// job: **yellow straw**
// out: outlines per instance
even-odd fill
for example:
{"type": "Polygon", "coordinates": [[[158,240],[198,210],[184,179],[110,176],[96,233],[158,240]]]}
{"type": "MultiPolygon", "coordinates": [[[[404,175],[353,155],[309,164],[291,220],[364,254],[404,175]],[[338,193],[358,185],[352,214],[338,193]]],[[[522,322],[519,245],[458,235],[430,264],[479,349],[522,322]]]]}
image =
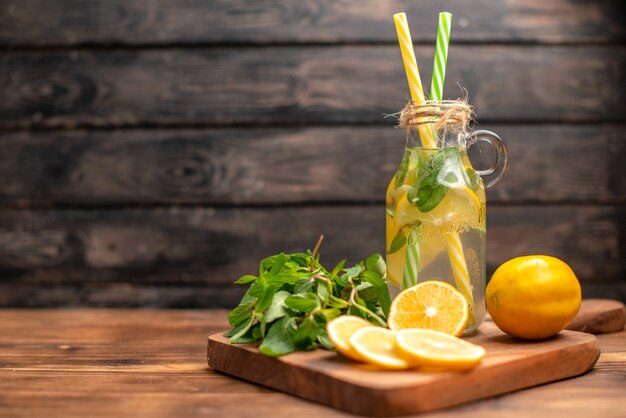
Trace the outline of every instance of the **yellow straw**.
{"type": "MultiPolygon", "coordinates": [[[[425,101],[425,97],[420,77],[407,20],[406,14],[402,12],[393,15],[396,30],[406,74],[412,99],[418,106],[425,101]]],[[[451,264],[455,281],[460,290],[466,297],[470,306],[470,322],[475,324],[474,311],[474,307],[471,284],[459,235],[456,233],[450,233],[447,238],[446,247],[451,264]]],[[[426,125],[420,125],[418,129],[423,146],[429,148],[436,148],[436,142],[431,128],[426,125]]]]}
{"type": "MultiPolygon", "coordinates": [[[[397,35],[406,74],[412,99],[418,105],[425,101],[425,97],[414,52],[412,41],[407,21],[406,14],[403,12],[393,15],[394,22],[396,27],[397,35]]],[[[436,148],[436,142],[433,135],[432,130],[428,125],[421,125],[418,127],[419,135],[425,148],[436,148]]]]}

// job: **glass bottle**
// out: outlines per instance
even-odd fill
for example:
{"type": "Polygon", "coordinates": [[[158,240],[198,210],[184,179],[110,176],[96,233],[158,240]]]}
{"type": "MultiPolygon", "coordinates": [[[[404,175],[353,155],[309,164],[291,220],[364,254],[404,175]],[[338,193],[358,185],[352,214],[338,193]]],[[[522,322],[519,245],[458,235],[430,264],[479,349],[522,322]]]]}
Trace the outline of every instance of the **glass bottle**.
{"type": "Polygon", "coordinates": [[[438,134],[438,148],[428,148],[421,146],[417,135],[408,128],[407,143],[403,158],[387,189],[386,198],[386,226],[387,274],[392,296],[401,290],[427,280],[440,280],[455,286],[468,300],[471,315],[465,333],[472,333],[479,327],[485,316],[486,261],[485,256],[486,234],[486,205],[485,188],[495,184],[507,166],[507,149],[498,135],[488,131],[477,131],[469,133],[450,131],[438,134]],[[473,168],[466,151],[469,147],[480,142],[486,142],[495,148],[497,158],[492,168],[480,171],[473,168]]]}

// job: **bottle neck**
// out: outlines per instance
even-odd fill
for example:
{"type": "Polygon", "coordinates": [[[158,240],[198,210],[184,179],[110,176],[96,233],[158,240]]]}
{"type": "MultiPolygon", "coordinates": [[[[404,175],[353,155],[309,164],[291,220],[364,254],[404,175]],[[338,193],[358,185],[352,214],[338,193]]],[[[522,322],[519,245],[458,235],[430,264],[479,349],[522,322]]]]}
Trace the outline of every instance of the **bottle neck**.
{"type": "MultiPolygon", "coordinates": [[[[439,132],[434,134],[436,142],[436,148],[458,147],[467,148],[468,145],[467,140],[467,136],[462,133],[456,132],[439,132]]],[[[417,130],[412,130],[407,130],[407,141],[406,148],[434,148],[426,144],[422,140],[417,130]]]]}

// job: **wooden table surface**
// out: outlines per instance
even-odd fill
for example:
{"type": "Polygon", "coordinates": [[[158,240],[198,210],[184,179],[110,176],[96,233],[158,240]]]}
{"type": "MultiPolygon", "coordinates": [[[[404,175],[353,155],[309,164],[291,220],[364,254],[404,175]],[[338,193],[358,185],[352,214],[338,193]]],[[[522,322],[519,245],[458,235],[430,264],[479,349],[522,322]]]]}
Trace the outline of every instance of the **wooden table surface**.
{"type": "MultiPolygon", "coordinates": [[[[74,310],[0,310],[0,417],[117,417],[121,416],[146,417],[320,417],[349,417],[353,416],[213,372],[206,365],[206,337],[226,327],[226,311],[111,310],[78,309],[74,310]]],[[[602,354],[594,370],[583,376],[421,416],[426,417],[568,417],[626,417],[626,330],[619,333],[599,335],[602,354]]]]}

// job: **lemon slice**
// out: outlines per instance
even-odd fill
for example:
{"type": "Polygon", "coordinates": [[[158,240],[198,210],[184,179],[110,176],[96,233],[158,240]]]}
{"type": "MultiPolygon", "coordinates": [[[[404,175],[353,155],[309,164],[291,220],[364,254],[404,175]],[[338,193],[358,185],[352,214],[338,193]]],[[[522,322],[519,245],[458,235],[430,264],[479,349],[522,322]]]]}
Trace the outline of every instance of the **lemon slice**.
{"type": "Polygon", "coordinates": [[[396,349],[396,338],[393,332],[384,328],[371,326],[362,328],[356,331],[349,340],[350,344],[366,362],[385,369],[400,370],[410,367],[409,363],[399,355],[396,349]]]}
{"type": "MultiPolygon", "coordinates": [[[[422,240],[420,243],[420,258],[419,271],[427,267],[445,248],[445,239],[444,235],[438,232],[431,232],[429,225],[422,225],[422,240]]],[[[403,283],[403,276],[405,264],[406,248],[406,244],[397,251],[391,254],[386,254],[387,270],[387,276],[390,281],[398,286],[402,287],[403,283]]],[[[399,230],[392,217],[386,216],[386,244],[388,249],[399,230]]]]}
{"type": "Polygon", "coordinates": [[[467,300],[459,291],[449,284],[439,281],[433,280],[420,283],[403,291],[393,300],[390,310],[388,322],[389,328],[394,331],[405,329],[417,328],[434,330],[457,336],[463,332],[467,324],[469,316],[469,309],[467,300]]]}
{"type": "Polygon", "coordinates": [[[390,206],[396,204],[402,195],[403,195],[411,188],[415,185],[417,179],[416,175],[416,171],[418,167],[418,159],[414,151],[411,151],[408,156],[408,163],[407,172],[401,185],[396,188],[396,175],[394,175],[389,184],[386,193],[386,204],[390,206]]]}
{"type": "MultiPolygon", "coordinates": [[[[406,246],[402,246],[399,250],[391,254],[387,253],[386,255],[387,275],[388,280],[400,287],[402,286],[404,268],[405,258],[406,246]]],[[[386,248],[389,249],[393,240],[399,231],[392,218],[387,215],[386,218],[386,248]]]]}
{"type": "Polygon", "coordinates": [[[432,231],[444,235],[451,232],[456,232],[468,229],[482,227],[483,220],[481,214],[482,203],[476,194],[466,185],[460,188],[449,189],[444,197],[438,205],[433,209],[427,212],[421,212],[418,208],[408,201],[407,194],[403,195],[396,206],[394,219],[397,229],[402,227],[420,222],[431,227],[432,231]]]}
{"type": "Polygon", "coordinates": [[[363,359],[356,350],[352,348],[349,342],[350,337],[358,330],[362,328],[371,326],[372,324],[365,320],[359,317],[351,315],[343,315],[334,319],[327,324],[326,328],[328,336],[336,350],[340,353],[347,357],[357,361],[363,361],[363,359]]]}
{"type": "Polygon", "coordinates": [[[465,370],[473,367],[479,363],[486,354],[484,348],[448,334],[432,330],[418,329],[406,329],[398,332],[396,336],[396,347],[398,351],[410,364],[422,367],[449,370],[465,370]]]}
{"type": "Polygon", "coordinates": [[[403,184],[396,188],[395,185],[395,176],[394,176],[388,187],[386,195],[386,204],[390,206],[396,205],[400,198],[407,193],[408,190],[412,188],[412,186],[407,184],[403,184]]]}

